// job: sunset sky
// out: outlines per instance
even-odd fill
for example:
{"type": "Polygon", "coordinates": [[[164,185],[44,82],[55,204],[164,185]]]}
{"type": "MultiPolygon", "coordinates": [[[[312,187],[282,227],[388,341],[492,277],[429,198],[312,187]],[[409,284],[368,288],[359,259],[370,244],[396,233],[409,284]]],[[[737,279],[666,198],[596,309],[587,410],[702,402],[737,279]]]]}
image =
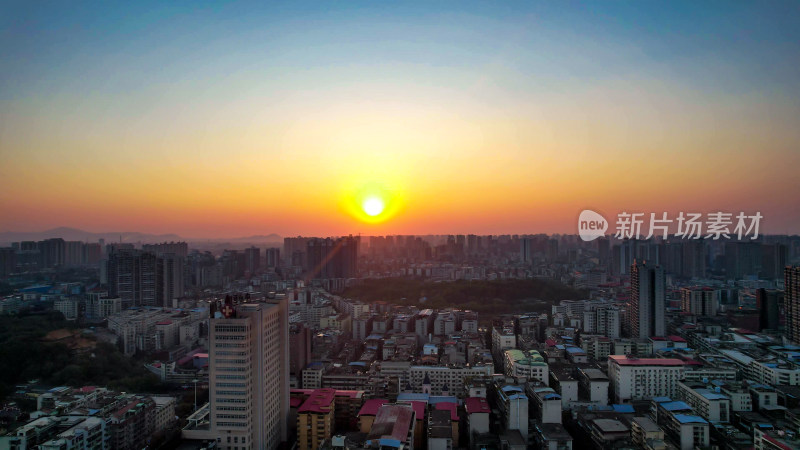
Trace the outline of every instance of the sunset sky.
{"type": "Polygon", "coordinates": [[[577,215],[586,207],[612,215],[619,211],[761,211],[764,232],[800,233],[800,2],[525,2],[504,4],[456,2],[293,2],[270,6],[254,3],[150,2],[21,2],[0,5],[0,231],[38,231],[65,225],[88,230],[175,233],[185,237],[228,237],[274,233],[288,235],[576,232],[577,215]],[[384,201],[387,209],[374,219],[361,212],[361,202],[372,195],[384,201]]]}

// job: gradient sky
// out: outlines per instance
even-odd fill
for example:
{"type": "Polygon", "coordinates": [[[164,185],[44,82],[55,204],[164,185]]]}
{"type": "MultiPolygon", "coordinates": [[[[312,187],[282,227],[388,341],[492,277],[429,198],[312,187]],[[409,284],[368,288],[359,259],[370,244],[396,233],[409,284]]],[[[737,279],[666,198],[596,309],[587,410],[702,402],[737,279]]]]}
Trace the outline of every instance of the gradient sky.
{"type": "Polygon", "coordinates": [[[612,215],[619,211],[761,211],[764,232],[800,233],[800,2],[515,2],[507,4],[454,2],[348,2],[265,4],[204,2],[20,2],[0,5],[0,231],[36,231],[65,225],[93,231],[174,232],[186,237],[227,237],[275,232],[284,235],[576,232],[577,215],[587,207],[612,215]],[[380,223],[367,223],[356,210],[357,198],[375,190],[390,200],[391,210],[380,223]]]}

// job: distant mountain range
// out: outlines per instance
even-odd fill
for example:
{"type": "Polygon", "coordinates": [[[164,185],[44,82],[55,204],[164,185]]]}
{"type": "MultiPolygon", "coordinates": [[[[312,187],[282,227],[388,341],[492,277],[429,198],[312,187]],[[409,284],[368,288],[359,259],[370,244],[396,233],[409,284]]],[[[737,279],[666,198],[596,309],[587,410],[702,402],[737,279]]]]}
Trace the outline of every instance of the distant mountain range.
{"type": "Polygon", "coordinates": [[[151,234],[136,232],[110,232],[96,233],[68,227],[60,227],[49,230],[36,232],[18,232],[12,231],[0,232],[0,245],[8,245],[13,242],[26,241],[38,241],[51,238],[62,238],[67,241],[73,241],[96,242],[100,239],[105,239],[106,242],[155,243],[169,241],[178,241],[211,243],[268,244],[283,243],[283,238],[277,234],[257,235],[247,237],[225,238],[184,238],[176,234],[151,234]]]}

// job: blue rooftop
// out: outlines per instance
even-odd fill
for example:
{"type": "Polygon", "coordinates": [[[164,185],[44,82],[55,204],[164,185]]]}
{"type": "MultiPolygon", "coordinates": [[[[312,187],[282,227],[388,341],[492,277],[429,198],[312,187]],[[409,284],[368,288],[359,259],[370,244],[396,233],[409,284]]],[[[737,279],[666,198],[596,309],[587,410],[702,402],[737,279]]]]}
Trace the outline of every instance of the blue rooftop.
{"type": "Polygon", "coordinates": [[[728,399],[728,397],[722,394],[718,393],[705,389],[697,389],[696,391],[702,396],[707,399],[710,400],[721,400],[728,399]]]}
{"type": "Polygon", "coordinates": [[[397,399],[399,401],[422,401],[427,402],[430,398],[430,394],[420,393],[399,393],[397,399]]]}
{"type": "Polygon", "coordinates": [[[399,440],[387,438],[382,438],[378,440],[380,447],[386,447],[397,448],[401,447],[401,443],[399,440]]]}
{"type": "Polygon", "coordinates": [[[629,404],[613,404],[615,405],[611,405],[613,409],[615,412],[624,413],[634,413],[635,411],[633,406],[629,404]]]}
{"type": "Polygon", "coordinates": [[[674,416],[677,421],[682,424],[691,423],[709,423],[701,417],[693,415],[675,414],[674,416]]]}
{"type": "Polygon", "coordinates": [[[455,396],[430,396],[428,402],[429,404],[434,405],[438,404],[439,403],[456,403],[457,405],[458,401],[455,396]]]}
{"type": "Polygon", "coordinates": [[[659,405],[668,411],[673,411],[690,410],[692,409],[689,405],[682,401],[674,401],[662,403],[659,405]]]}
{"type": "Polygon", "coordinates": [[[612,411],[613,409],[612,407],[604,405],[591,405],[587,408],[591,411],[612,411]]]}

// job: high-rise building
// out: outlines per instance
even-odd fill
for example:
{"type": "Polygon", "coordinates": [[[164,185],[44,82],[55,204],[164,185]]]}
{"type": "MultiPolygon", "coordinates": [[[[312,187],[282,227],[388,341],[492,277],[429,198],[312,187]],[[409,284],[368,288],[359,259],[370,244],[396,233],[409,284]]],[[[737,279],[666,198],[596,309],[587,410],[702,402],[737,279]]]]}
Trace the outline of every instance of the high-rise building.
{"type": "Polygon", "coordinates": [[[267,248],[265,251],[265,260],[267,268],[274,268],[280,265],[280,248],[267,248]]]}
{"type": "Polygon", "coordinates": [[[707,252],[706,246],[703,240],[690,240],[682,243],[682,264],[680,273],[681,277],[689,279],[702,278],[706,277],[706,266],[707,252]]]}
{"type": "Polygon", "coordinates": [[[299,237],[290,237],[284,238],[283,252],[289,262],[294,266],[303,266],[306,259],[305,253],[307,252],[308,243],[312,238],[303,237],[297,236],[299,237]]]}
{"type": "Polygon", "coordinates": [[[665,292],[666,288],[664,270],[661,266],[634,262],[631,267],[631,288],[630,303],[628,309],[631,338],[645,339],[654,336],[665,336],[666,332],[665,311],[665,292]]]}
{"type": "Polygon", "coordinates": [[[471,234],[467,236],[467,255],[475,255],[479,252],[478,243],[478,236],[474,235],[475,234],[471,234]]]}
{"type": "Polygon", "coordinates": [[[311,329],[303,323],[292,323],[290,329],[289,339],[290,347],[290,374],[300,378],[302,370],[311,362],[311,329]]]}
{"type": "Polygon", "coordinates": [[[800,341],[800,266],[788,266],[784,268],[785,286],[785,298],[786,322],[785,335],[791,341],[796,343],[800,341]]]}
{"type": "Polygon", "coordinates": [[[15,242],[16,255],[15,255],[17,270],[18,272],[35,271],[43,267],[43,262],[42,253],[37,242],[33,241],[21,241],[17,247],[15,242]]]}
{"type": "Polygon", "coordinates": [[[619,244],[612,247],[612,275],[624,275],[628,273],[631,266],[635,260],[635,242],[632,240],[624,240],[619,244]]]}
{"type": "Polygon", "coordinates": [[[548,239],[546,247],[546,256],[548,261],[554,261],[558,259],[559,253],[559,241],[556,239],[548,239]]]}
{"type": "Polygon", "coordinates": [[[698,286],[681,288],[681,301],[682,311],[696,315],[711,317],[716,315],[718,311],[720,303],[720,291],[709,287],[698,286]]]}
{"type": "Polygon", "coordinates": [[[528,263],[532,262],[532,247],[533,243],[531,238],[521,238],[520,241],[520,261],[524,263],[528,263]]]}
{"type": "Polygon", "coordinates": [[[173,254],[185,259],[188,255],[188,244],[185,242],[162,242],[164,243],[152,244],[145,244],[142,246],[142,250],[154,253],[159,256],[163,254],[173,254]]]}
{"type": "Polygon", "coordinates": [[[259,248],[253,246],[244,250],[245,264],[245,270],[252,274],[256,272],[260,268],[261,264],[261,253],[259,248]]]}
{"type": "Polygon", "coordinates": [[[84,264],[83,258],[84,254],[83,248],[85,244],[80,241],[66,241],[64,244],[64,266],[75,267],[84,264]]]}
{"type": "Polygon", "coordinates": [[[662,260],[665,271],[676,276],[680,276],[684,273],[683,264],[683,242],[664,242],[662,245],[662,260]]]}
{"type": "Polygon", "coordinates": [[[236,250],[224,250],[221,256],[220,261],[223,267],[223,275],[228,277],[237,278],[243,277],[246,269],[246,261],[245,254],[236,250]]]}
{"type": "Polygon", "coordinates": [[[758,275],[761,270],[762,258],[762,247],[760,242],[727,242],[725,248],[726,278],[735,280],[743,278],[747,276],[753,276],[758,275]]]}
{"type": "Polygon", "coordinates": [[[175,254],[166,253],[160,256],[158,267],[161,274],[161,280],[160,284],[162,291],[159,306],[170,307],[177,306],[172,303],[177,299],[184,296],[184,279],[185,259],[175,254]]]}
{"type": "Polygon", "coordinates": [[[348,236],[336,239],[329,238],[321,239],[313,239],[308,242],[306,254],[306,274],[309,279],[352,278],[357,276],[358,251],[359,237],[348,236]]]}
{"type": "Polygon", "coordinates": [[[597,240],[598,255],[599,263],[604,266],[609,263],[610,257],[610,240],[606,237],[602,237],[597,240]]]}
{"type": "Polygon", "coordinates": [[[209,383],[210,433],[219,440],[219,448],[228,450],[237,449],[274,449],[287,440],[289,405],[288,307],[285,300],[262,303],[239,302],[228,296],[223,304],[212,306],[209,324],[209,383]]]}
{"type": "Polygon", "coordinates": [[[98,243],[86,243],[83,248],[84,253],[83,260],[85,264],[92,265],[97,265],[100,261],[102,257],[102,244],[98,243]]]}
{"type": "Polygon", "coordinates": [[[583,328],[584,332],[592,334],[598,334],[615,339],[620,337],[621,325],[620,309],[616,306],[604,305],[599,306],[594,306],[588,309],[583,312],[583,328]]]}
{"type": "Polygon", "coordinates": [[[63,265],[65,261],[66,245],[64,240],[60,238],[53,238],[51,239],[47,239],[39,242],[38,245],[42,259],[42,267],[47,268],[51,268],[63,265]]]}
{"type": "Polygon", "coordinates": [[[784,303],[784,292],[780,290],[759,288],[756,292],[756,301],[759,312],[759,332],[765,329],[778,330],[780,323],[780,310],[784,303]]]}
{"type": "Polygon", "coordinates": [[[0,248],[0,277],[4,277],[16,272],[16,252],[14,248],[10,247],[0,248]]]}
{"type": "Polygon", "coordinates": [[[762,257],[760,277],[767,280],[774,280],[781,277],[783,268],[786,266],[787,256],[787,249],[786,245],[777,243],[775,244],[762,245],[762,257]]]}
{"type": "Polygon", "coordinates": [[[120,296],[123,310],[132,306],[163,306],[163,265],[154,253],[125,248],[111,248],[109,252],[107,264],[107,273],[110,296],[120,296]]]}

